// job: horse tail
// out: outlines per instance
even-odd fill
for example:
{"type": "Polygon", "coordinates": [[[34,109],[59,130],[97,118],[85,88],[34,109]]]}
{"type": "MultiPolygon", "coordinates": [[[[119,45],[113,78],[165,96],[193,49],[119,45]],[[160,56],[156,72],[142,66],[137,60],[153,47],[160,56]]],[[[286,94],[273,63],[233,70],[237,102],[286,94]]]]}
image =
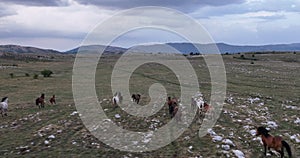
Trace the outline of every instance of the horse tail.
{"type": "Polygon", "coordinates": [[[113,104],[116,105],[117,103],[116,99],[114,97],[113,99],[113,104]]]}
{"type": "MultiPolygon", "coordinates": [[[[284,147],[285,147],[290,158],[292,157],[291,149],[288,143],[283,140],[282,142],[281,140],[281,142],[283,146],[284,147]]],[[[282,148],[282,150],[283,150],[283,149],[282,148]]]]}

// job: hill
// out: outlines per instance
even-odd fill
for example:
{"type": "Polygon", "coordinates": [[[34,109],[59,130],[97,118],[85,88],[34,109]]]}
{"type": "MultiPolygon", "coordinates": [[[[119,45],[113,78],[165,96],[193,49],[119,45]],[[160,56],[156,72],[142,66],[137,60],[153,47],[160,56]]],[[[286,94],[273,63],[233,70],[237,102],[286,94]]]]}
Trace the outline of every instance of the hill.
{"type": "Polygon", "coordinates": [[[23,53],[21,54],[26,53],[34,53],[45,54],[58,53],[62,53],[56,50],[50,49],[45,49],[33,47],[24,46],[16,45],[0,45],[0,53],[23,53]]]}
{"type": "Polygon", "coordinates": [[[81,46],[65,52],[63,53],[71,54],[75,54],[79,51],[77,50],[86,51],[95,51],[105,49],[104,53],[118,54],[121,53],[125,52],[128,50],[125,48],[112,46],[96,45],[88,45],[86,46],[81,46]]]}

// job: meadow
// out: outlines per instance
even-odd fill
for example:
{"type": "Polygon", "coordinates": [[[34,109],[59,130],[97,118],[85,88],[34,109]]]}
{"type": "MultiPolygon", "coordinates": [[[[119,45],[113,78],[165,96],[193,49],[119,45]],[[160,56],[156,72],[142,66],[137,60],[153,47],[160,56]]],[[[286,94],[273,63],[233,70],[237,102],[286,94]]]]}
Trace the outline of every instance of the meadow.
{"type": "MultiPolygon", "coordinates": [[[[255,54],[255,60],[247,60],[254,58],[253,54],[243,54],[247,59],[241,59],[239,54],[230,55],[223,55],[227,79],[227,91],[222,112],[217,122],[210,133],[199,139],[198,130],[200,126],[196,118],[187,130],[175,141],[164,147],[154,151],[139,153],[121,151],[114,149],[98,140],[84,126],[75,108],[72,91],[72,70],[75,56],[58,54],[48,60],[42,60],[34,57],[29,60],[22,58],[6,58],[0,57],[0,97],[9,96],[8,116],[0,118],[0,157],[16,157],[20,156],[29,157],[123,157],[216,157],[235,157],[235,150],[242,151],[247,158],[258,157],[263,157],[263,148],[258,138],[252,134],[256,126],[270,127],[272,135],[280,135],[290,144],[294,157],[300,157],[300,97],[300,60],[299,53],[268,53],[266,54],[255,54]],[[35,99],[45,92],[47,104],[44,109],[39,109],[35,104],[35,99]],[[53,71],[52,77],[44,78],[39,72],[45,69],[53,71]],[[54,93],[56,96],[57,105],[50,105],[48,101],[54,93]],[[215,140],[216,136],[220,136],[222,140],[215,140]],[[38,78],[34,79],[35,74],[39,74],[38,78]]],[[[106,55],[98,65],[95,84],[99,102],[111,120],[126,129],[137,131],[145,131],[160,127],[169,122],[168,107],[164,106],[158,113],[148,118],[133,117],[119,108],[113,108],[110,100],[113,94],[107,92],[110,88],[110,77],[113,67],[119,56],[115,55],[106,55]],[[119,114],[122,118],[116,118],[115,114],[119,114]]],[[[130,79],[130,93],[140,93],[142,97],[140,104],[145,105],[150,101],[148,90],[153,83],[160,82],[166,89],[168,94],[175,97],[179,97],[179,82],[173,82],[176,78],[172,71],[166,67],[159,64],[150,63],[141,66],[134,72],[130,79]]],[[[211,88],[209,72],[203,58],[200,56],[188,58],[197,73],[201,91],[208,102],[210,97],[211,88]]]]}

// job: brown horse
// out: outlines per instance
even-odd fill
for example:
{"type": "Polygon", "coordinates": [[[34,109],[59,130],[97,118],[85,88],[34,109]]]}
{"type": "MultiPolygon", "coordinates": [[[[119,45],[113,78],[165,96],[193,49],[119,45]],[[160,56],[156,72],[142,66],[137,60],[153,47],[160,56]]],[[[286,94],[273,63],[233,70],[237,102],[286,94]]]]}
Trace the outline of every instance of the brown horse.
{"type": "Polygon", "coordinates": [[[170,99],[172,98],[170,97],[167,98],[167,102],[169,109],[169,113],[171,117],[171,119],[174,115],[172,114],[174,114],[174,110],[175,108],[178,104],[178,100],[175,98],[170,99]]]}
{"type": "Polygon", "coordinates": [[[281,138],[283,137],[277,136],[273,136],[267,133],[269,132],[269,131],[263,127],[258,127],[256,132],[256,136],[262,135],[261,136],[264,147],[264,153],[266,156],[267,146],[269,151],[271,147],[272,148],[276,150],[276,151],[280,153],[281,157],[282,158],[284,157],[284,147],[285,147],[290,158],[291,158],[292,154],[291,153],[291,149],[287,142],[286,142],[281,138]]]}
{"type": "Polygon", "coordinates": [[[54,95],[50,98],[49,102],[52,104],[50,105],[56,104],[55,95],[54,95]]]}
{"type": "Polygon", "coordinates": [[[140,94],[132,94],[132,97],[133,101],[137,103],[138,104],[140,100],[141,96],[140,94]]]}
{"type": "Polygon", "coordinates": [[[41,96],[36,99],[36,105],[40,107],[38,108],[44,108],[45,102],[45,94],[43,93],[42,92],[41,96]]]}
{"type": "Polygon", "coordinates": [[[175,120],[178,121],[176,122],[181,121],[181,117],[182,113],[179,108],[179,106],[177,103],[174,108],[174,110],[172,114],[172,117],[175,117],[175,120]]]}

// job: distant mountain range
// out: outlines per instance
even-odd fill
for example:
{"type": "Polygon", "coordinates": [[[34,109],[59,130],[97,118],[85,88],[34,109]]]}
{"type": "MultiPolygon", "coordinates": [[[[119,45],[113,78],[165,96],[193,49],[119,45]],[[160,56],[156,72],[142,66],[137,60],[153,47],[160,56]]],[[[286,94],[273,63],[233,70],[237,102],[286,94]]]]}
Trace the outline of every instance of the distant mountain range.
{"type": "Polygon", "coordinates": [[[162,52],[160,53],[170,52],[170,47],[171,47],[184,54],[188,54],[192,52],[195,53],[207,52],[208,53],[217,53],[215,52],[210,52],[210,50],[214,50],[214,46],[218,46],[219,52],[223,54],[228,53],[232,53],[253,52],[260,52],[281,51],[300,51],[300,43],[288,44],[263,45],[257,46],[246,46],[248,45],[243,46],[231,45],[223,43],[209,44],[203,44],[181,43],[167,43],[165,44],[141,45],[130,48],[134,51],[143,52],[162,52]],[[200,49],[199,51],[195,46],[199,47],[200,49]]]}
{"type": "MultiPolygon", "coordinates": [[[[286,44],[263,45],[255,46],[243,45],[245,46],[237,45],[231,45],[223,43],[209,44],[194,44],[198,47],[201,48],[200,52],[196,48],[192,43],[167,43],[165,44],[139,45],[128,48],[117,47],[113,46],[93,45],[83,46],[79,47],[63,52],[51,49],[44,49],[32,47],[23,46],[15,45],[0,45],[0,53],[39,53],[44,54],[53,53],[76,54],[79,49],[82,51],[97,51],[105,49],[104,53],[119,54],[126,52],[128,50],[136,52],[151,53],[171,53],[177,50],[179,52],[184,54],[188,54],[192,52],[194,53],[201,53],[201,50],[210,50],[215,44],[221,53],[230,53],[253,52],[259,52],[282,51],[300,51],[300,43],[286,44]]],[[[208,52],[209,53],[216,53],[214,52],[208,52]]]]}

